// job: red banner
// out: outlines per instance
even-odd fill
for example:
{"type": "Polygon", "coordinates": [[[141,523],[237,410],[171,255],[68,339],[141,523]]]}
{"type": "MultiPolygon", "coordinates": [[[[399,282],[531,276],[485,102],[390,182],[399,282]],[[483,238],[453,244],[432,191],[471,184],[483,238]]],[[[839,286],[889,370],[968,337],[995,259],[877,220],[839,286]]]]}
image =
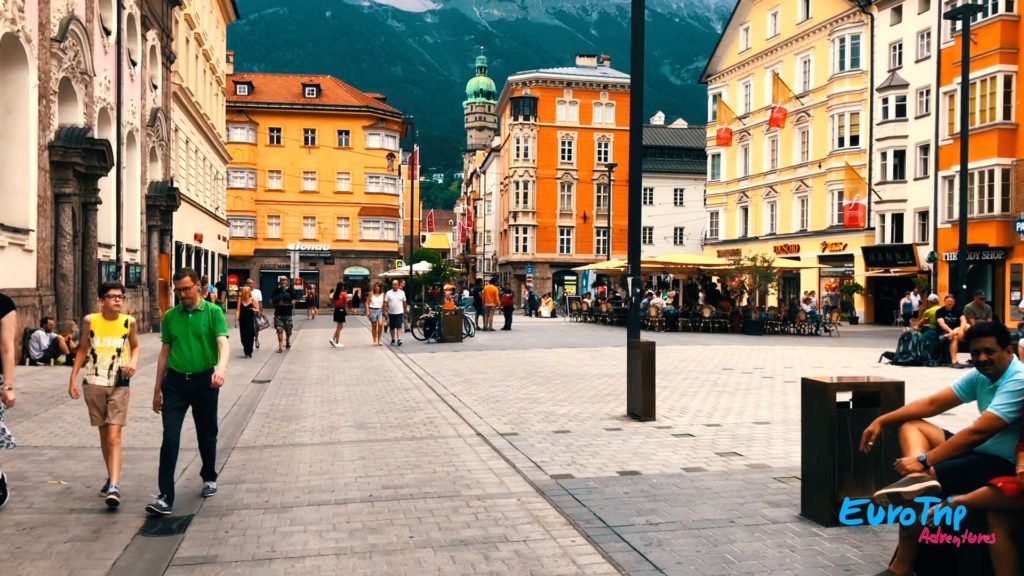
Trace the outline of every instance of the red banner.
{"type": "Polygon", "coordinates": [[[473,208],[467,205],[466,225],[468,229],[472,229],[474,224],[474,215],[473,208]]]}
{"type": "Polygon", "coordinates": [[[428,233],[435,232],[435,225],[434,210],[432,209],[426,214],[426,228],[428,233]]]}
{"type": "Polygon", "coordinates": [[[460,244],[465,244],[466,240],[467,230],[465,223],[460,221],[458,225],[458,233],[459,231],[458,242],[460,244]]]}
{"type": "Polygon", "coordinates": [[[866,228],[866,217],[867,207],[865,203],[857,201],[844,202],[842,210],[843,224],[843,228],[866,228]]]}
{"type": "Polygon", "coordinates": [[[409,180],[415,181],[417,179],[418,169],[418,147],[415,147],[412,152],[408,160],[409,164],[408,170],[409,180]]]}
{"type": "Polygon", "coordinates": [[[716,146],[731,146],[733,131],[727,127],[717,128],[716,137],[716,146]]]}
{"type": "Polygon", "coordinates": [[[785,127],[786,120],[788,115],[787,109],[781,106],[773,106],[771,109],[770,115],[767,126],[781,129],[785,127]]]}

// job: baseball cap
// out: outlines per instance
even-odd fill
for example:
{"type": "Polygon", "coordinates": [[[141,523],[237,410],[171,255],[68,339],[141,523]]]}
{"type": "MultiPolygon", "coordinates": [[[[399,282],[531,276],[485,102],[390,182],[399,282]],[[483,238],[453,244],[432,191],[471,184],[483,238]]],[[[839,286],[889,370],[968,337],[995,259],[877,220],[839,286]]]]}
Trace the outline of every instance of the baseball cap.
{"type": "Polygon", "coordinates": [[[984,290],[980,289],[974,291],[973,296],[976,297],[985,297],[986,294],[984,290]]]}
{"type": "Polygon", "coordinates": [[[929,302],[936,302],[940,301],[938,295],[933,293],[929,295],[927,299],[928,299],[929,302]]]}

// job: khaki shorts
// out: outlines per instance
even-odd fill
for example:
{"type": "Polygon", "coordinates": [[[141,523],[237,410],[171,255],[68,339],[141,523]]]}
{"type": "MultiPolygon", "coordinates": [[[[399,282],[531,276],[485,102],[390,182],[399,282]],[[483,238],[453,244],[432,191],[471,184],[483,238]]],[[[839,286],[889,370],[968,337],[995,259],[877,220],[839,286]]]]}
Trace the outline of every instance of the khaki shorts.
{"type": "Polygon", "coordinates": [[[87,384],[83,384],[82,390],[89,413],[91,425],[96,426],[101,426],[109,424],[125,426],[129,402],[130,388],[126,386],[122,387],[102,386],[87,384]]]}

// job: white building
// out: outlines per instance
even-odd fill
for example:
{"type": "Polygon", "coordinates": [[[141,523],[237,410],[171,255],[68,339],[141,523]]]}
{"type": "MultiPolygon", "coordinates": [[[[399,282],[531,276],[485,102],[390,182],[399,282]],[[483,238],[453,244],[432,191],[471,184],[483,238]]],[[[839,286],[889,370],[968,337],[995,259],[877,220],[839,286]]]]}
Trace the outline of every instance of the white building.
{"type": "Polygon", "coordinates": [[[659,111],[644,128],[642,165],[643,173],[642,204],[642,256],[647,257],[679,252],[703,253],[701,239],[707,216],[704,204],[704,195],[706,179],[706,126],[689,126],[682,118],[669,125],[664,125],[665,115],[659,111]]]}

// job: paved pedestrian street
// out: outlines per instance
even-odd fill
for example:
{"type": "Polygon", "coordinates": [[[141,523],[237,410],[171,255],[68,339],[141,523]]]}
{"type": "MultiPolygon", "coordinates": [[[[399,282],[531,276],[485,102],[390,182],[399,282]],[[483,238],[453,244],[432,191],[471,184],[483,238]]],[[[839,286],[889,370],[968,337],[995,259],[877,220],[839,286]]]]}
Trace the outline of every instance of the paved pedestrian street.
{"type": "MultiPolygon", "coordinates": [[[[202,502],[193,424],[184,427],[174,516],[147,521],[143,509],[155,493],[161,425],[150,407],[158,336],[142,335],[142,365],[132,384],[121,509],[109,513],[96,493],[106,477],[95,431],[89,426],[85,405],[67,398],[68,367],[17,368],[18,400],[8,419],[20,443],[17,450],[0,453],[0,467],[8,476],[13,498],[0,514],[4,575],[191,574],[871,574],[882,569],[896,545],[893,527],[823,528],[800,517],[800,377],[810,375],[880,375],[906,380],[908,401],[945,387],[962,372],[944,368],[899,368],[876,363],[880,352],[895,347],[897,328],[845,327],[841,338],[821,337],[657,334],[658,419],[639,423],[625,416],[625,330],[516,316],[512,332],[482,332],[461,344],[418,343],[406,334],[403,347],[372,347],[365,318],[350,316],[338,350],[326,344],[334,326],[327,319],[299,320],[292,350],[276,355],[269,331],[254,359],[244,359],[232,332],[233,358],[220,399],[219,495],[202,502]]],[[[944,428],[957,429],[974,420],[973,406],[936,419],[944,428]]]]}

